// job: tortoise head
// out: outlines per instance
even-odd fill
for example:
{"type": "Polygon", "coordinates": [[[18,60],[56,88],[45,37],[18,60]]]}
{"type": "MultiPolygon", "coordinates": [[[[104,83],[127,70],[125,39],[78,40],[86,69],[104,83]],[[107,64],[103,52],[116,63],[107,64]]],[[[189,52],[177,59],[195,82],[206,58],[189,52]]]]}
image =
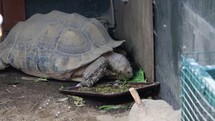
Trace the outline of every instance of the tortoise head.
{"type": "Polygon", "coordinates": [[[133,70],[129,62],[126,57],[125,58],[122,54],[121,57],[118,61],[118,65],[117,63],[116,69],[115,69],[119,77],[122,78],[128,79],[132,77],[133,75],[133,70]]]}
{"type": "Polygon", "coordinates": [[[108,58],[109,62],[109,65],[112,70],[116,73],[118,77],[122,79],[122,78],[127,79],[131,78],[133,75],[133,70],[127,58],[123,55],[116,53],[112,52],[109,56],[108,58]]]}

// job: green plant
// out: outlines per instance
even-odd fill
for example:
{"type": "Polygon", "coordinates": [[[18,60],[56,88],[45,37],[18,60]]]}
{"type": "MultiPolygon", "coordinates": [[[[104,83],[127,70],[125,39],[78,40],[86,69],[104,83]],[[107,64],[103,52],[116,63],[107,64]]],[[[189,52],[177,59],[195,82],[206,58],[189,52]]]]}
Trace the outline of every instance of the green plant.
{"type": "Polygon", "coordinates": [[[102,110],[108,111],[111,110],[126,109],[128,109],[128,106],[126,105],[102,105],[104,106],[100,106],[99,109],[102,110]]]}
{"type": "Polygon", "coordinates": [[[48,82],[48,79],[46,78],[38,78],[36,79],[35,79],[32,81],[36,83],[41,82],[48,82]]]}
{"type": "Polygon", "coordinates": [[[128,81],[133,82],[147,82],[146,78],[145,80],[144,70],[143,69],[139,69],[135,74],[135,76],[130,80],[128,81]]]}

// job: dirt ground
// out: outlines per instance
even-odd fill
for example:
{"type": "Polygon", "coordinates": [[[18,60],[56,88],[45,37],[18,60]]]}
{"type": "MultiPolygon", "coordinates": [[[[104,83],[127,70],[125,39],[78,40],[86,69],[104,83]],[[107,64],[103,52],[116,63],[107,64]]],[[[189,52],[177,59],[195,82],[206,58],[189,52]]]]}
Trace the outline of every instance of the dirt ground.
{"type": "Polygon", "coordinates": [[[11,68],[0,72],[0,121],[60,121],[127,121],[130,108],[109,111],[99,110],[98,107],[105,104],[102,102],[97,102],[90,100],[84,100],[86,105],[82,106],[78,106],[74,104],[75,100],[70,96],[63,94],[59,92],[59,88],[63,85],[70,84],[67,82],[52,81],[40,82],[42,81],[37,82],[29,76],[19,71],[11,68]]]}

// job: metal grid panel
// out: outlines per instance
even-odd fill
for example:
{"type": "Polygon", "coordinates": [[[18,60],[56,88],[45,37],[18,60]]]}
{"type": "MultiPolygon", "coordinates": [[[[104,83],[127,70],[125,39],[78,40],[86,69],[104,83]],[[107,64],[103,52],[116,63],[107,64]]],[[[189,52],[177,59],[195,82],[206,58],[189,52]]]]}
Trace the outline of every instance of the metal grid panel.
{"type": "MultiPolygon", "coordinates": [[[[215,81],[213,78],[214,75],[209,75],[211,74],[215,74],[215,66],[211,66],[211,68],[206,67],[199,64],[197,61],[203,63],[205,63],[202,65],[209,65],[206,61],[208,61],[208,59],[202,59],[194,60],[194,55],[197,57],[194,52],[193,54],[192,52],[192,59],[190,55],[191,54],[185,54],[187,55],[182,57],[182,67],[181,71],[182,91],[182,121],[215,121],[215,81]],[[207,69],[209,69],[212,73],[209,74],[207,69]]],[[[210,64],[211,64],[212,61],[210,59],[210,64]]]]}

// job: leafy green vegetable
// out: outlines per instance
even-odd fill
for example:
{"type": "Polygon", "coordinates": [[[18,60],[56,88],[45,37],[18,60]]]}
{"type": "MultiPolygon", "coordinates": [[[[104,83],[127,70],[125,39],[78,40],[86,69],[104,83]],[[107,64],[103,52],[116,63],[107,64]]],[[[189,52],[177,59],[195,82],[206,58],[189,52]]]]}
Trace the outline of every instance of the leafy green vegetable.
{"type": "Polygon", "coordinates": [[[146,78],[145,80],[144,70],[142,69],[140,69],[140,70],[136,72],[135,77],[134,75],[133,79],[130,80],[130,82],[147,82],[146,78]]]}
{"type": "Polygon", "coordinates": [[[124,92],[128,90],[131,86],[131,85],[126,84],[122,83],[124,84],[115,84],[117,85],[109,84],[99,84],[93,87],[84,87],[78,88],[78,91],[90,92],[94,92],[104,94],[111,94],[124,92]]]}
{"type": "Polygon", "coordinates": [[[80,107],[85,106],[85,102],[83,98],[78,96],[72,96],[72,98],[74,101],[74,103],[75,105],[80,107]]]}
{"type": "Polygon", "coordinates": [[[112,110],[123,109],[127,109],[129,107],[125,105],[102,105],[104,106],[100,106],[99,109],[102,110],[107,110],[105,111],[112,110]]]}
{"type": "Polygon", "coordinates": [[[47,82],[49,80],[46,78],[38,78],[33,80],[35,83],[40,82],[47,82]]]}

